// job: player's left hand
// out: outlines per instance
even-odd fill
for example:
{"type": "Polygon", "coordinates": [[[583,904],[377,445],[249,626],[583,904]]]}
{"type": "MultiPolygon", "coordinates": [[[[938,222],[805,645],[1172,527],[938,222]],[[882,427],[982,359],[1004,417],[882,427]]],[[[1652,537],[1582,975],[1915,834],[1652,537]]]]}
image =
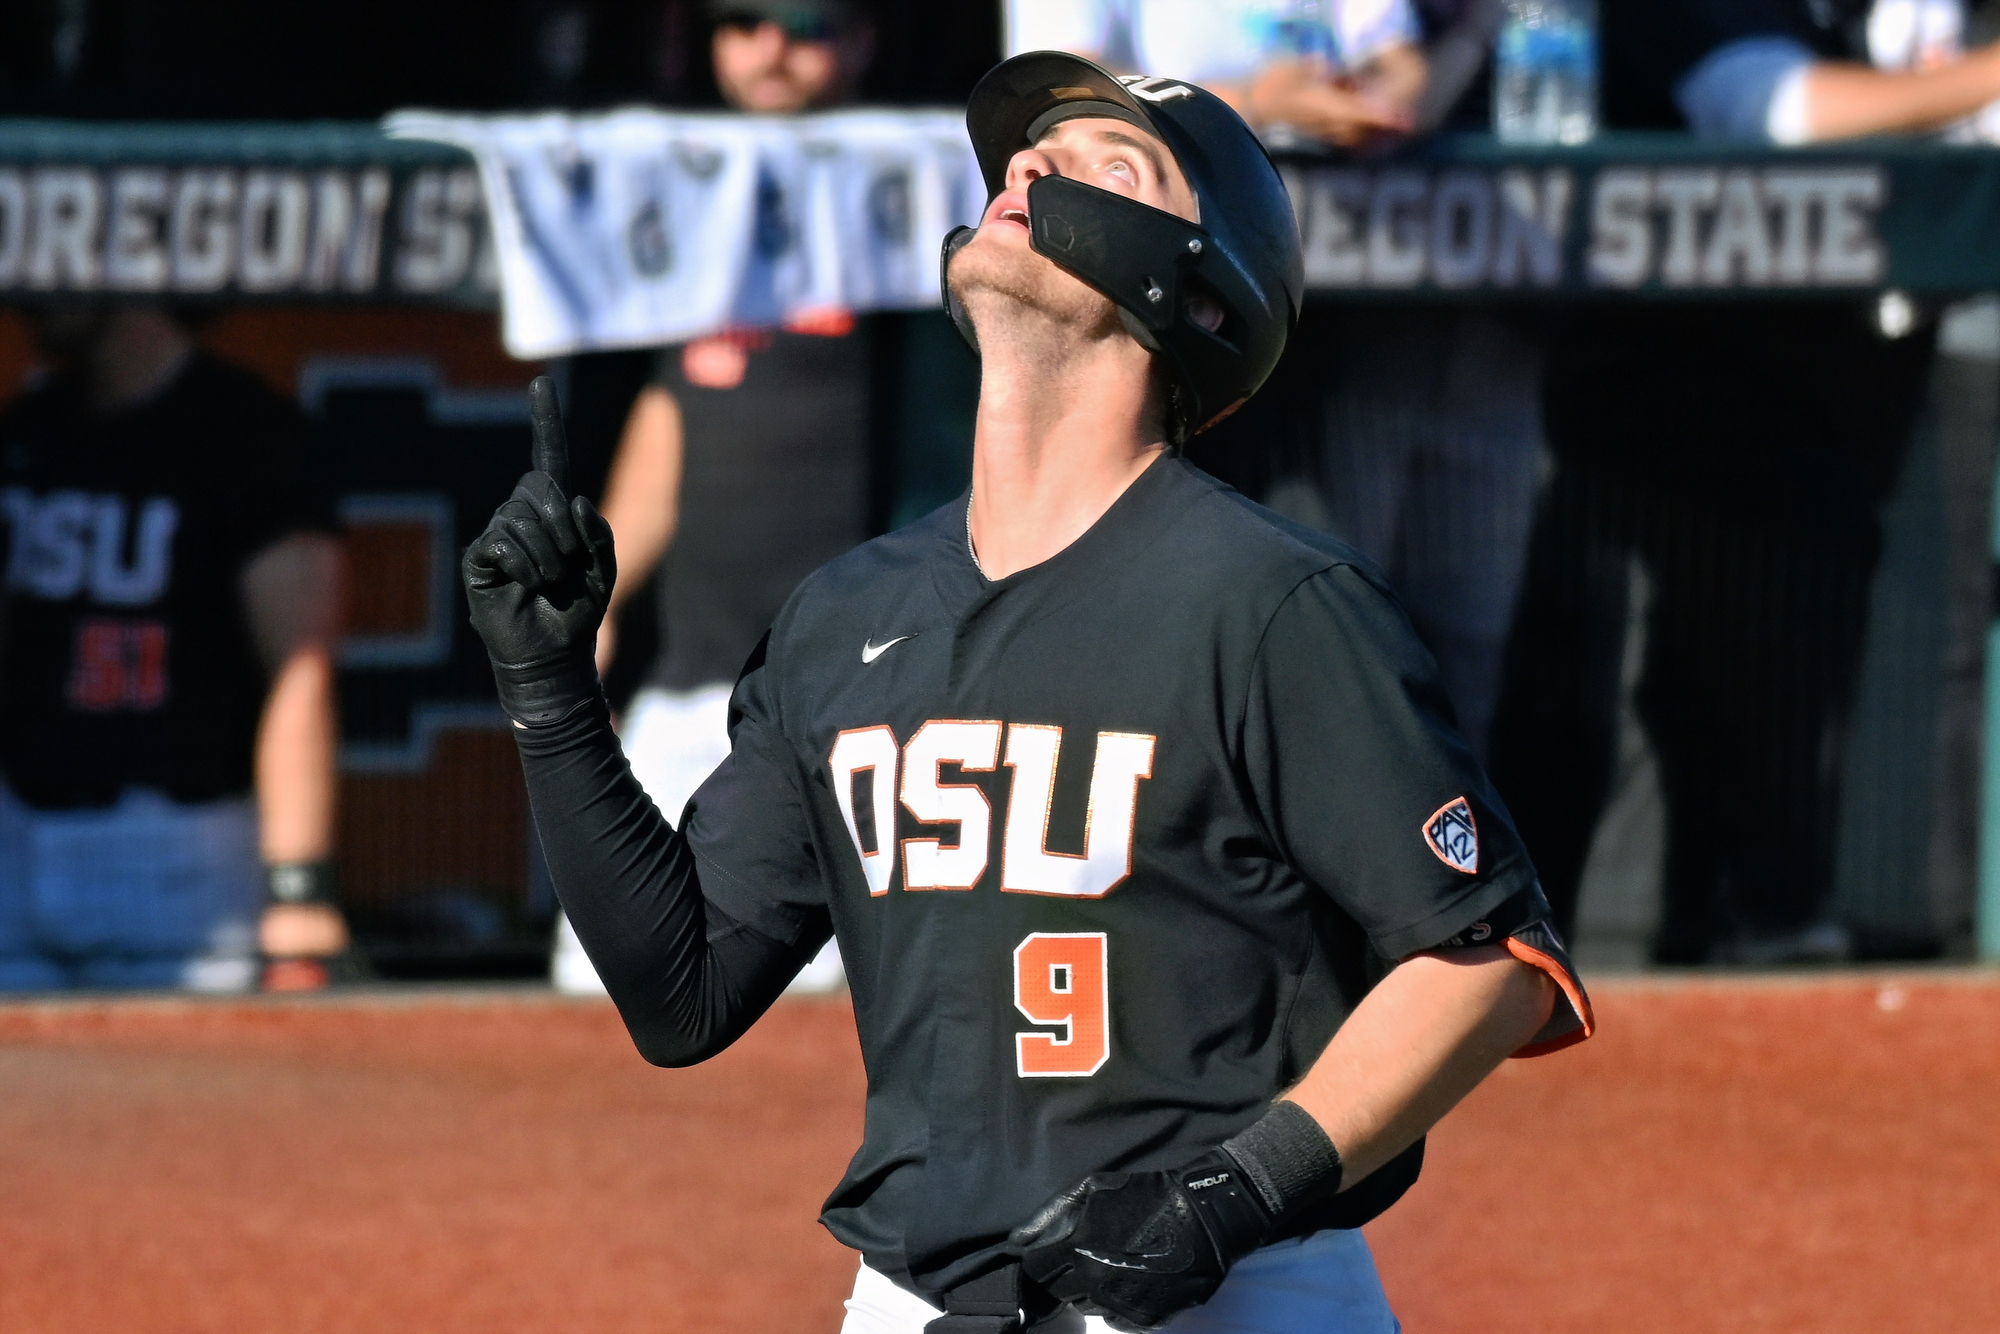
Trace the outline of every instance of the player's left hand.
{"type": "Polygon", "coordinates": [[[1069,1303],[1085,1314],[1106,1317],[1115,1329],[1146,1329],[1160,1324],[1179,1312],[1210,1299],[1235,1261],[1269,1240],[1276,1221],[1235,1161],[1219,1147],[1172,1171],[1097,1173],[1058,1195],[1009,1237],[1021,1256],[1024,1272],[1053,1298],[1069,1303]]]}

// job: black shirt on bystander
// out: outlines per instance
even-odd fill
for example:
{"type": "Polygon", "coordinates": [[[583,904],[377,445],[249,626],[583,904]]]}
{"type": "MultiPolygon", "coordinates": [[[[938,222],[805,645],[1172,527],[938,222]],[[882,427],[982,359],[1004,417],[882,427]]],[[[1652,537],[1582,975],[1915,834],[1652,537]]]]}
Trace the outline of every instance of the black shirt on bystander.
{"type": "Polygon", "coordinates": [[[105,807],[129,787],[150,788],[182,803],[212,800],[250,791],[255,734],[267,685],[246,617],[239,576],[253,556],[291,532],[336,530],[331,498],[307,478],[308,426],[296,407],[240,369],[198,353],[167,389],[138,408],[103,417],[92,412],[79,382],[59,377],[27,391],[0,416],[0,518],[8,530],[4,602],[0,602],[0,689],[12,704],[0,733],[0,770],[17,797],[39,808],[105,807]]]}

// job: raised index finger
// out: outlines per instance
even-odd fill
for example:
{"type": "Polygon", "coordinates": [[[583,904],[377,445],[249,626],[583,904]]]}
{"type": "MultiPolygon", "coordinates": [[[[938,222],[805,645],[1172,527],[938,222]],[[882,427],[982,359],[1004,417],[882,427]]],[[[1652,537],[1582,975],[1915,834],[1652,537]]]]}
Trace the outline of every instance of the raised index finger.
{"type": "Polygon", "coordinates": [[[568,457],[565,433],[553,380],[546,374],[532,379],[528,390],[533,442],[532,461],[534,469],[547,474],[566,495],[568,491],[568,457]]]}

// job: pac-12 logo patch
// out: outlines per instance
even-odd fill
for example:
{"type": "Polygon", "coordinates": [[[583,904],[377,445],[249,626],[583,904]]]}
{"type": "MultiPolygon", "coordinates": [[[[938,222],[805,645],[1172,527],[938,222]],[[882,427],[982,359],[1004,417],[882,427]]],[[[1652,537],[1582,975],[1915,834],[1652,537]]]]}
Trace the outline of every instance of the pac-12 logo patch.
{"type": "Polygon", "coordinates": [[[1475,874],[1478,869],[1478,838],[1474,816],[1465,798],[1459,797],[1441,806],[1424,825],[1424,836],[1431,850],[1451,868],[1467,874],[1475,874]]]}

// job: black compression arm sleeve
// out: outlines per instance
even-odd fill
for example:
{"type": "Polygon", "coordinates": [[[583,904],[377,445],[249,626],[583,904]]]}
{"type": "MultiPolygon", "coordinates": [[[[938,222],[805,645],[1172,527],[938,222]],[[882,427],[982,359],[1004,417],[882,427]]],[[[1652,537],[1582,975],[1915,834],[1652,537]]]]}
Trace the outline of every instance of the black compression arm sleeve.
{"type": "Polygon", "coordinates": [[[694,854],[633,778],[601,698],[554,725],[514,729],[535,817],[557,894],[644,1058],[658,1065],[683,1066],[704,1060],[726,1048],[760,1016],[829,933],[810,930],[789,946],[736,922],[704,900],[694,854]]]}

